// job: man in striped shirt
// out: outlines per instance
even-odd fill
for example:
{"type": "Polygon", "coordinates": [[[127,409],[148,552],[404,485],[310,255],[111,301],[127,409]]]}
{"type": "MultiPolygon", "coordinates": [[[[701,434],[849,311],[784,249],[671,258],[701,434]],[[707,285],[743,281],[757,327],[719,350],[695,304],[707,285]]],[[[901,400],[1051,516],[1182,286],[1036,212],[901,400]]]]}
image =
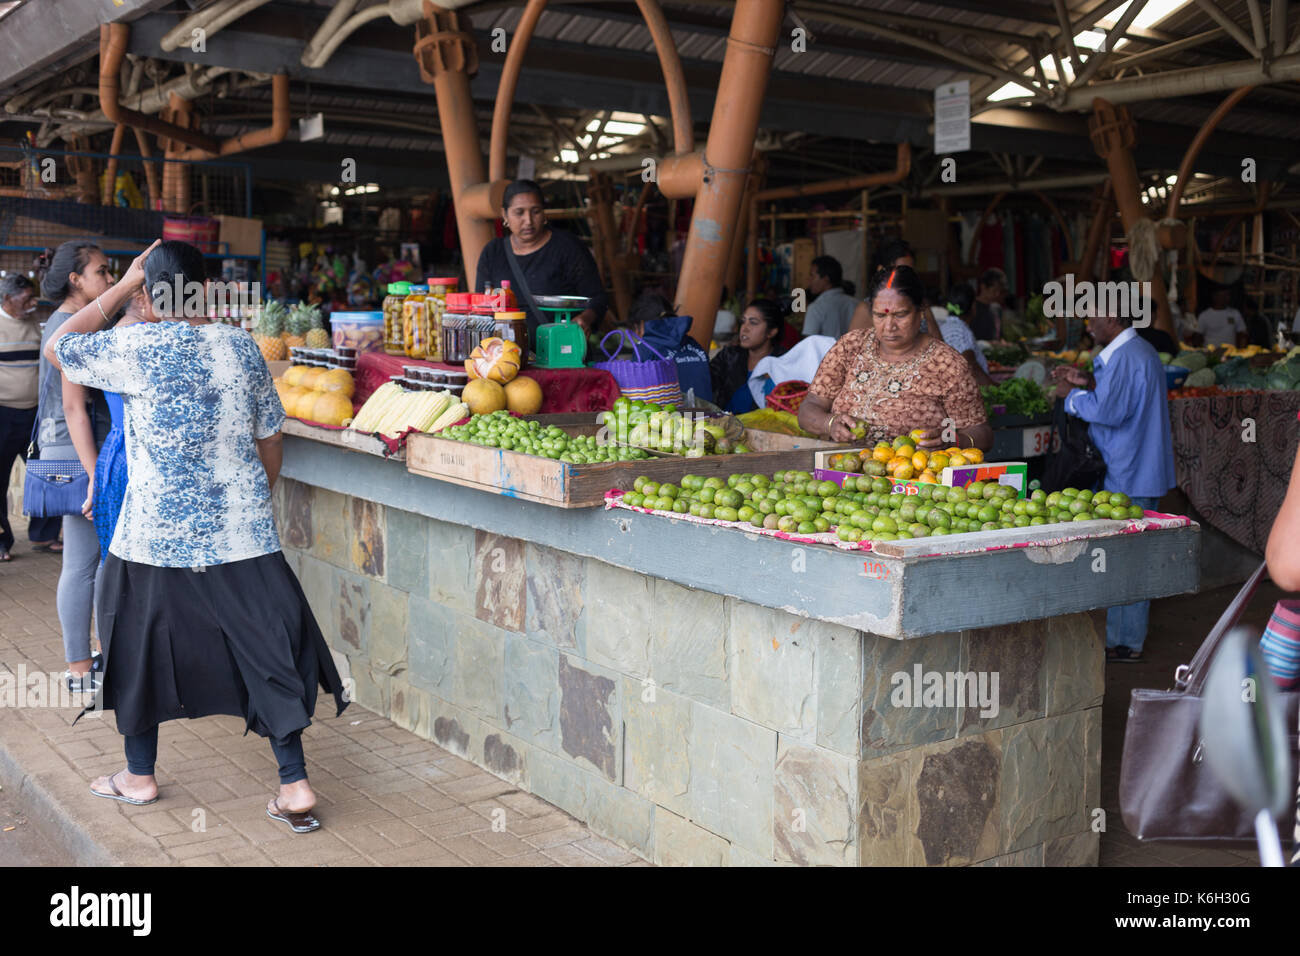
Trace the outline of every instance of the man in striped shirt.
{"type": "MultiPolygon", "coordinates": [[[[39,354],[41,333],[35,317],[37,295],[34,282],[19,274],[0,276],[0,562],[9,561],[14,539],[9,520],[8,489],[15,458],[22,456],[26,460],[26,450],[30,441],[38,403],[39,354]]],[[[32,518],[28,527],[29,538],[34,542],[54,541],[58,535],[61,519],[32,518]]]]}

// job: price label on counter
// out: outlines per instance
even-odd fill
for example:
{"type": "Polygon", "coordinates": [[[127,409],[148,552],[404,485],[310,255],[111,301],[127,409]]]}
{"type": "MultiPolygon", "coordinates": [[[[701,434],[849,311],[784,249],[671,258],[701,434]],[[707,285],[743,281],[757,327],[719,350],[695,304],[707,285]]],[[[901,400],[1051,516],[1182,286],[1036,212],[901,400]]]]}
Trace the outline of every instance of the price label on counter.
{"type": "Polygon", "coordinates": [[[1022,434],[1022,456],[1029,457],[1044,455],[1059,448],[1059,442],[1051,425],[1023,429],[1022,434]]]}

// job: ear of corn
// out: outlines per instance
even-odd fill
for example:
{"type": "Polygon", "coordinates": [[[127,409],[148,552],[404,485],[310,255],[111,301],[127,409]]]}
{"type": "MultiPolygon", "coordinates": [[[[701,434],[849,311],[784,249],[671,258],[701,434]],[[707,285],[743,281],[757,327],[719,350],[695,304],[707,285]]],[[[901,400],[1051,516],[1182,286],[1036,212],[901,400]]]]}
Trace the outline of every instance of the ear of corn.
{"type": "Polygon", "coordinates": [[[448,407],[431,425],[426,431],[435,433],[454,424],[469,415],[469,406],[463,402],[455,402],[448,407]]]}
{"type": "Polygon", "coordinates": [[[394,402],[398,400],[405,394],[401,388],[394,383],[390,382],[384,384],[374,392],[364,404],[355,417],[350,427],[356,430],[364,432],[372,432],[376,430],[376,426],[394,402]]]}
{"type": "Polygon", "coordinates": [[[434,432],[468,416],[468,406],[455,400],[450,392],[406,392],[394,383],[387,383],[372,394],[353,420],[350,427],[361,432],[376,433],[393,438],[412,428],[424,432],[434,432]]]}

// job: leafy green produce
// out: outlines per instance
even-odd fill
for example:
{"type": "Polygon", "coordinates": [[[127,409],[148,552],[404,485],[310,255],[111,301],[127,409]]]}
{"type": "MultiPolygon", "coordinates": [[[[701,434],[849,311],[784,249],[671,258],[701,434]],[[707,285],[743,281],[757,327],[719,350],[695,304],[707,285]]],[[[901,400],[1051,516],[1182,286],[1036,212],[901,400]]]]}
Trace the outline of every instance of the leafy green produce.
{"type": "Polygon", "coordinates": [[[1003,365],[1012,366],[1017,366],[1029,357],[1029,351],[1021,344],[995,344],[983,347],[985,357],[991,362],[1003,365]]]}
{"type": "Polygon", "coordinates": [[[1005,405],[1007,414],[1031,416],[1045,413],[1051,409],[1048,394],[1042,386],[1027,378],[1012,378],[1001,383],[983,387],[981,391],[985,407],[986,415],[991,414],[992,406],[1005,405]]]}

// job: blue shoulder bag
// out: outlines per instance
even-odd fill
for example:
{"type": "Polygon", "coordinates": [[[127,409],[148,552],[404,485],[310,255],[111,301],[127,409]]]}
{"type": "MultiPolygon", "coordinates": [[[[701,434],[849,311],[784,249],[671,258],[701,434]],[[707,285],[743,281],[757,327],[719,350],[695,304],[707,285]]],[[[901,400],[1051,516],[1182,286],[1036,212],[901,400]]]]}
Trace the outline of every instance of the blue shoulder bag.
{"type": "MultiPolygon", "coordinates": [[[[28,450],[23,493],[23,513],[30,517],[51,517],[82,514],[82,507],[89,493],[89,476],[79,459],[63,460],[39,460],[38,455],[37,436],[42,418],[43,403],[38,402],[38,410],[28,450]]],[[[92,434],[96,426],[93,402],[91,408],[92,434]]],[[[53,379],[53,375],[46,375],[46,385],[53,379]]]]}

